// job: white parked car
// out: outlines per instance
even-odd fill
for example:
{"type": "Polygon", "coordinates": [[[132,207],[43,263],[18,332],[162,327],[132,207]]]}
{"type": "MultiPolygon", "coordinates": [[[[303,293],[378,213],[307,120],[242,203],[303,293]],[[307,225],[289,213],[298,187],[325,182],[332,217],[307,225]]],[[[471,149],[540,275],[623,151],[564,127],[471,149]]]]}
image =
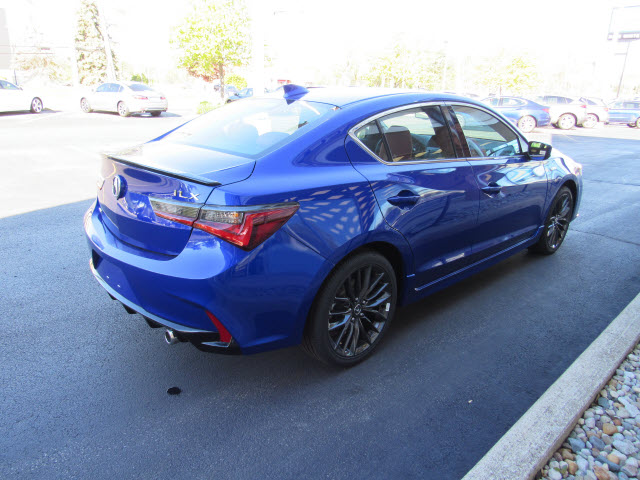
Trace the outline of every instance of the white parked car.
{"type": "Polygon", "coordinates": [[[33,94],[33,93],[26,91],[12,83],[4,80],[0,80],[0,112],[26,111],[30,111],[34,113],[40,113],[43,109],[43,103],[41,97],[33,94]]]}
{"type": "Polygon", "coordinates": [[[168,105],[166,97],[161,93],[144,84],[135,82],[109,82],[100,85],[90,93],[81,98],[80,105],[83,112],[88,113],[92,111],[97,111],[116,112],[121,116],[125,117],[135,113],[149,113],[153,116],[159,116],[162,112],[166,112],[168,105]]]}

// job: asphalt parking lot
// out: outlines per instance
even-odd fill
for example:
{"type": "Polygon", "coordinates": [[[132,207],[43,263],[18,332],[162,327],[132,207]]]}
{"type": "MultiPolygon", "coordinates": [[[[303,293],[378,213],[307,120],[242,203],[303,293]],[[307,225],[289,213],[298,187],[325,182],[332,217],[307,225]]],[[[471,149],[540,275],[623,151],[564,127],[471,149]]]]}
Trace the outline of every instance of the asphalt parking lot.
{"type": "Polygon", "coordinates": [[[186,116],[122,119],[114,115],[52,113],[41,116],[0,116],[0,163],[8,181],[0,197],[0,316],[0,386],[0,477],[5,478],[420,478],[457,479],[462,477],[543,393],[640,290],[640,131],[609,126],[591,137],[578,130],[566,134],[553,133],[552,144],[584,165],[585,187],[579,219],[574,222],[560,252],[547,258],[521,253],[438,294],[399,311],[387,337],[374,356],[352,370],[334,370],[318,364],[294,348],[244,358],[204,354],[188,345],[166,346],[161,331],[150,329],[139,315],[129,315],[105,294],[90,274],[81,220],[95,189],[96,152],[146,140],[185,121],[186,116]],[[183,392],[170,397],[166,389],[177,385],[183,392]]]}

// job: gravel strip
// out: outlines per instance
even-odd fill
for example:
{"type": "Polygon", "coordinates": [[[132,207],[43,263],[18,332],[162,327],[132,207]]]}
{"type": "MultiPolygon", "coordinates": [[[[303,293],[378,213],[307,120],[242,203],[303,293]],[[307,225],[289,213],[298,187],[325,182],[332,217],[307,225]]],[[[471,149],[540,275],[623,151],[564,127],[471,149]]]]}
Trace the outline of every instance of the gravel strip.
{"type": "Polygon", "coordinates": [[[637,480],[640,462],[640,344],[633,351],[618,368],[615,374],[577,424],[569,436],[535,478],[547,480],[637,480]]]}

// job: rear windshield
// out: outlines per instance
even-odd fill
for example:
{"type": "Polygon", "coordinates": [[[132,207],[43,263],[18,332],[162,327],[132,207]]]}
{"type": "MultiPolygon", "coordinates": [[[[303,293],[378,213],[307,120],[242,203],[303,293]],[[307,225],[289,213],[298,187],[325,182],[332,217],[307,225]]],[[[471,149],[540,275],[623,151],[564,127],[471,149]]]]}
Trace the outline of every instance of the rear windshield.
{"type": "Polygon", "coordinates": [[[142,84],[129,84],[129,88],[134,91],[152,91],[152,89],[146,85],[142,84]]]}
{"type": "Polygon", "coordinates": [[[336,108],[332,105],[298,100],[291,102],[284,99],[247,99],[240,102],[230,103],[199,117],[170,133],[165,138],[173,141],[212,149],[243,156],[256,157],[284,142],[297,132],[305,130],[336,108]]]}

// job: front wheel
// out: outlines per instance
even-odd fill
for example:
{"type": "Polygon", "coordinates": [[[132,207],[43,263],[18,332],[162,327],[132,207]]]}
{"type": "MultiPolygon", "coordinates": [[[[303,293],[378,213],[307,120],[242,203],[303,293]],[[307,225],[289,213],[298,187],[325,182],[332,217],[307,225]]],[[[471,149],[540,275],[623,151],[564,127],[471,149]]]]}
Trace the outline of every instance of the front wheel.
{"type": "Polygon", "coordinates": [[[597,124],[599,120],[597,116],[594,114],[589,114],[588,113],[582,125],[584,129],[585,128],[594,128],[597,124]]]}
{"type": "Polygon", "coordinates": [[[128,108],[125,103],[121,101],[121,102],[118,103],[117,108],[118,114],[123,117],[126,117],[130,115],[130,112],[128,108]]]}
{"type": "Polygon", "coordinates": [[[564,130],[572,129],[576,124],[576,118],[573,114],[567,113],[565,113],[560,116],[557,122],[557,127],[564,130]]]}
{"type": "Polygon", "coordinates": [[[639,117],[634,124],[630,125],[630,126],[640,129],[640,117],[639,117]]]}
{"type": "Polygon", "coordinates": [[[31,103],[30,110],[33,113],[40,113],[43,109],[43,104],[41,99],[37,97],[33,98],[31,103]]]}
{"type": "Polygon", "coordinates": [[[88,99],[84,98],[82,98],[80,104],[82,112],[86,113],[90,113],[92,110],[89,103],[88,99]]]}
{"type": "Polygon", "coordinates": [[[161,115],[162,111],[153,111],[149,113],[151,114],[151,116],[155,117],[159,117],[161,115]]]}
{"type": "Polygon", "coordinates": [[[326,364],[346,367],[354,365],[365,359],[372,352],[388,329],[394,314],[397,300],[397,285],[394,270],[386,258],[376,252],[363,252],[348,259],[338,266],[329,276],[317,295],[307,321],[302,346],[307,353],[326,364]]]}
{"type": "Polygon", "coordinates": [[[568,230],[573,213],[574,203],[574,199],[571,190],[564,185],[559,191],[553,202],[546,220],[544,228],[540,237],[537,243],[530,247],[531,251],[548,255],[555,253],[562,244],[568,230]]]}
{"type": "Polygon", "coordinates": [[[517,125],[520,130],[524,133],[529,133],[535,129],[536,125],[536,121],[534,117],[528,115],[521,118],[520,118],[517,125]]]}

